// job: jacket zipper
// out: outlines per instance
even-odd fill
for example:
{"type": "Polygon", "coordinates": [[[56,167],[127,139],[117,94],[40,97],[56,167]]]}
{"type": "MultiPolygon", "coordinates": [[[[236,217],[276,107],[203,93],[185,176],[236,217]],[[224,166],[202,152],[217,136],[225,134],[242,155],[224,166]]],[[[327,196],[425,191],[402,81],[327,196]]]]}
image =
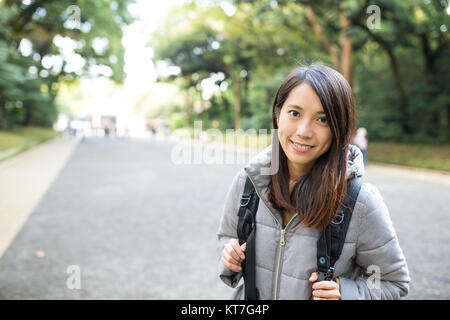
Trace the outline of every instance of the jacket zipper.
{"type": "Polygon", "coordinates": [[[281,229],[281,233],[279,245],[279,251],[277,264],[274,291],[274,300],[277,300],[278,290],[278,284],[280,272],[280,267],[282,252],[282,250],[286,242],[285,241],[285,236],[286,230],[290,223],[297,214],[295,214],[290,220],[287,224],[284,229],[282,227],[281,229]]]}
{"type": "Polygon", "coordinates": [[[283,248],[285,244],[285,240],[284,236],[287,228],[292,220],[293,220],[296,215],[297,217],[297,213],[292,217],[284,229],[282,227],[280,223],[264,200],[258,192],[258,191],[252,179],[248,173],[246,172],[249,178],[252,183],[255,190],[258,196],[262,201],[269,212],[277,223],[280,229],[281,233],[279,245],[278,261],[277,262],[276,274],[274,290],[274,300],[278,299],[277,298],[278,284],[279,275],[280,271],[280,267],[282,248],[283,248]]]}

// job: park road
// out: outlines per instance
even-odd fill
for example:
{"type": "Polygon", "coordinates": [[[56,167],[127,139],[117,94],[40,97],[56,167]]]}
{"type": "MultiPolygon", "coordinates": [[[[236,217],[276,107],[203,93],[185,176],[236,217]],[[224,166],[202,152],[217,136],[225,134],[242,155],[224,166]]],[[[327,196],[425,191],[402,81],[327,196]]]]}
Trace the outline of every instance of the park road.
{"type": "MultiPolygon", "coordinates": [[[[171,157],[176,142],[146,138],[117,138],[87,137],[80,142],[59,174],[35,207],[24,224],[0,259],[0,299],[228,299],[232,290],[221,282],[217,274],[218,255],[216,249],[218,228],[225,196],[232,179],[243,164],[176,164],[171,157]]],[[[406,257],[412,281],[408,299],[450,299],[450,277],[448,247],[450,241],[448,196],[450,192],[449,176],[402,169],[373,166],[367,168],[364,180],[378,187],[388,206],[401,246],[406,257]]],[[[20,201],[20,199],[2,199],[2,201],[20,201]]]]}

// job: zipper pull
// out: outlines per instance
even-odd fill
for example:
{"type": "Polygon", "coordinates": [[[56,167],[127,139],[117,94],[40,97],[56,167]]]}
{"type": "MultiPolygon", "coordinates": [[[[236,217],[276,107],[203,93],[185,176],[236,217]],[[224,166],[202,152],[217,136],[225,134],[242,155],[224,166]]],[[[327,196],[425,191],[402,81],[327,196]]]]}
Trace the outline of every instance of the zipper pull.
{"type": "Polygon", "coordinates": [[[280,245],[283,246],[285,245],[285,241],[284,237],[285,233],[285,229],[282,229],[281,232],[280,245]]]}

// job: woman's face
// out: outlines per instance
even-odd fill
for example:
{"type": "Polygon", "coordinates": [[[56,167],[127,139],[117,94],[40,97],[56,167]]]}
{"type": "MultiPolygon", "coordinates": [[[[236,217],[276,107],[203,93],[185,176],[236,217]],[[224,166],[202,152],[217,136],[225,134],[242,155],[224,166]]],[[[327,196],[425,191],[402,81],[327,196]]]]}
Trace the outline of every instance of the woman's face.
{"type": "Polygon", "coordinates": [[[296,179],[306,174],[313,166],[316,160],[329,149],[332,142],[332,135],[321,103],[319,98],[311,86],[306,83],[302,83],[291,90],[278,116],[278,136],[281,146],[287,157],[289,171],[292,179],[296,179]]]}

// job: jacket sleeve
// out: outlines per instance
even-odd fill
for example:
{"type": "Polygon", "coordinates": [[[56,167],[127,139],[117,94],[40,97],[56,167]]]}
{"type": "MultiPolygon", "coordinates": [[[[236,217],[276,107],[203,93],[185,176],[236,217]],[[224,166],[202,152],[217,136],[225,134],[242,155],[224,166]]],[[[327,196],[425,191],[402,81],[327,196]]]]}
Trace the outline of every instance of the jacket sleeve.
{"type": "Polygon", "coordinates": [[[241,272],[237,273],[225,267],[221,260],[221,255],[225,244],[229,242],[230,239],[234,238],[238,238],[237,233],[238,213],[240,200],[244,187],[246,176],[244,169],[242,168],[234,178],[228,190],[226,197],[219,229],[217,234],[218,240],[217,250],[219,255],[219,259],[218,266],[220,279],[226,284],[231,287],[236,287],[242,276],[241,272]]]}
{"type": "Polygon", "coordinates": [[[360,275],[353,279],[339,277],[340,281],[341,299],[351,300],[364,299],[397,299],[408,294],[410,278],[405,258],[402,251],[386,205],[377,188],[371,184],[364,183],[362,188],[365,188],[366,196],[360,218],[359,225],[359,231],[356,246],[356,251],[355,262],[361,271],[360,275]]]}

